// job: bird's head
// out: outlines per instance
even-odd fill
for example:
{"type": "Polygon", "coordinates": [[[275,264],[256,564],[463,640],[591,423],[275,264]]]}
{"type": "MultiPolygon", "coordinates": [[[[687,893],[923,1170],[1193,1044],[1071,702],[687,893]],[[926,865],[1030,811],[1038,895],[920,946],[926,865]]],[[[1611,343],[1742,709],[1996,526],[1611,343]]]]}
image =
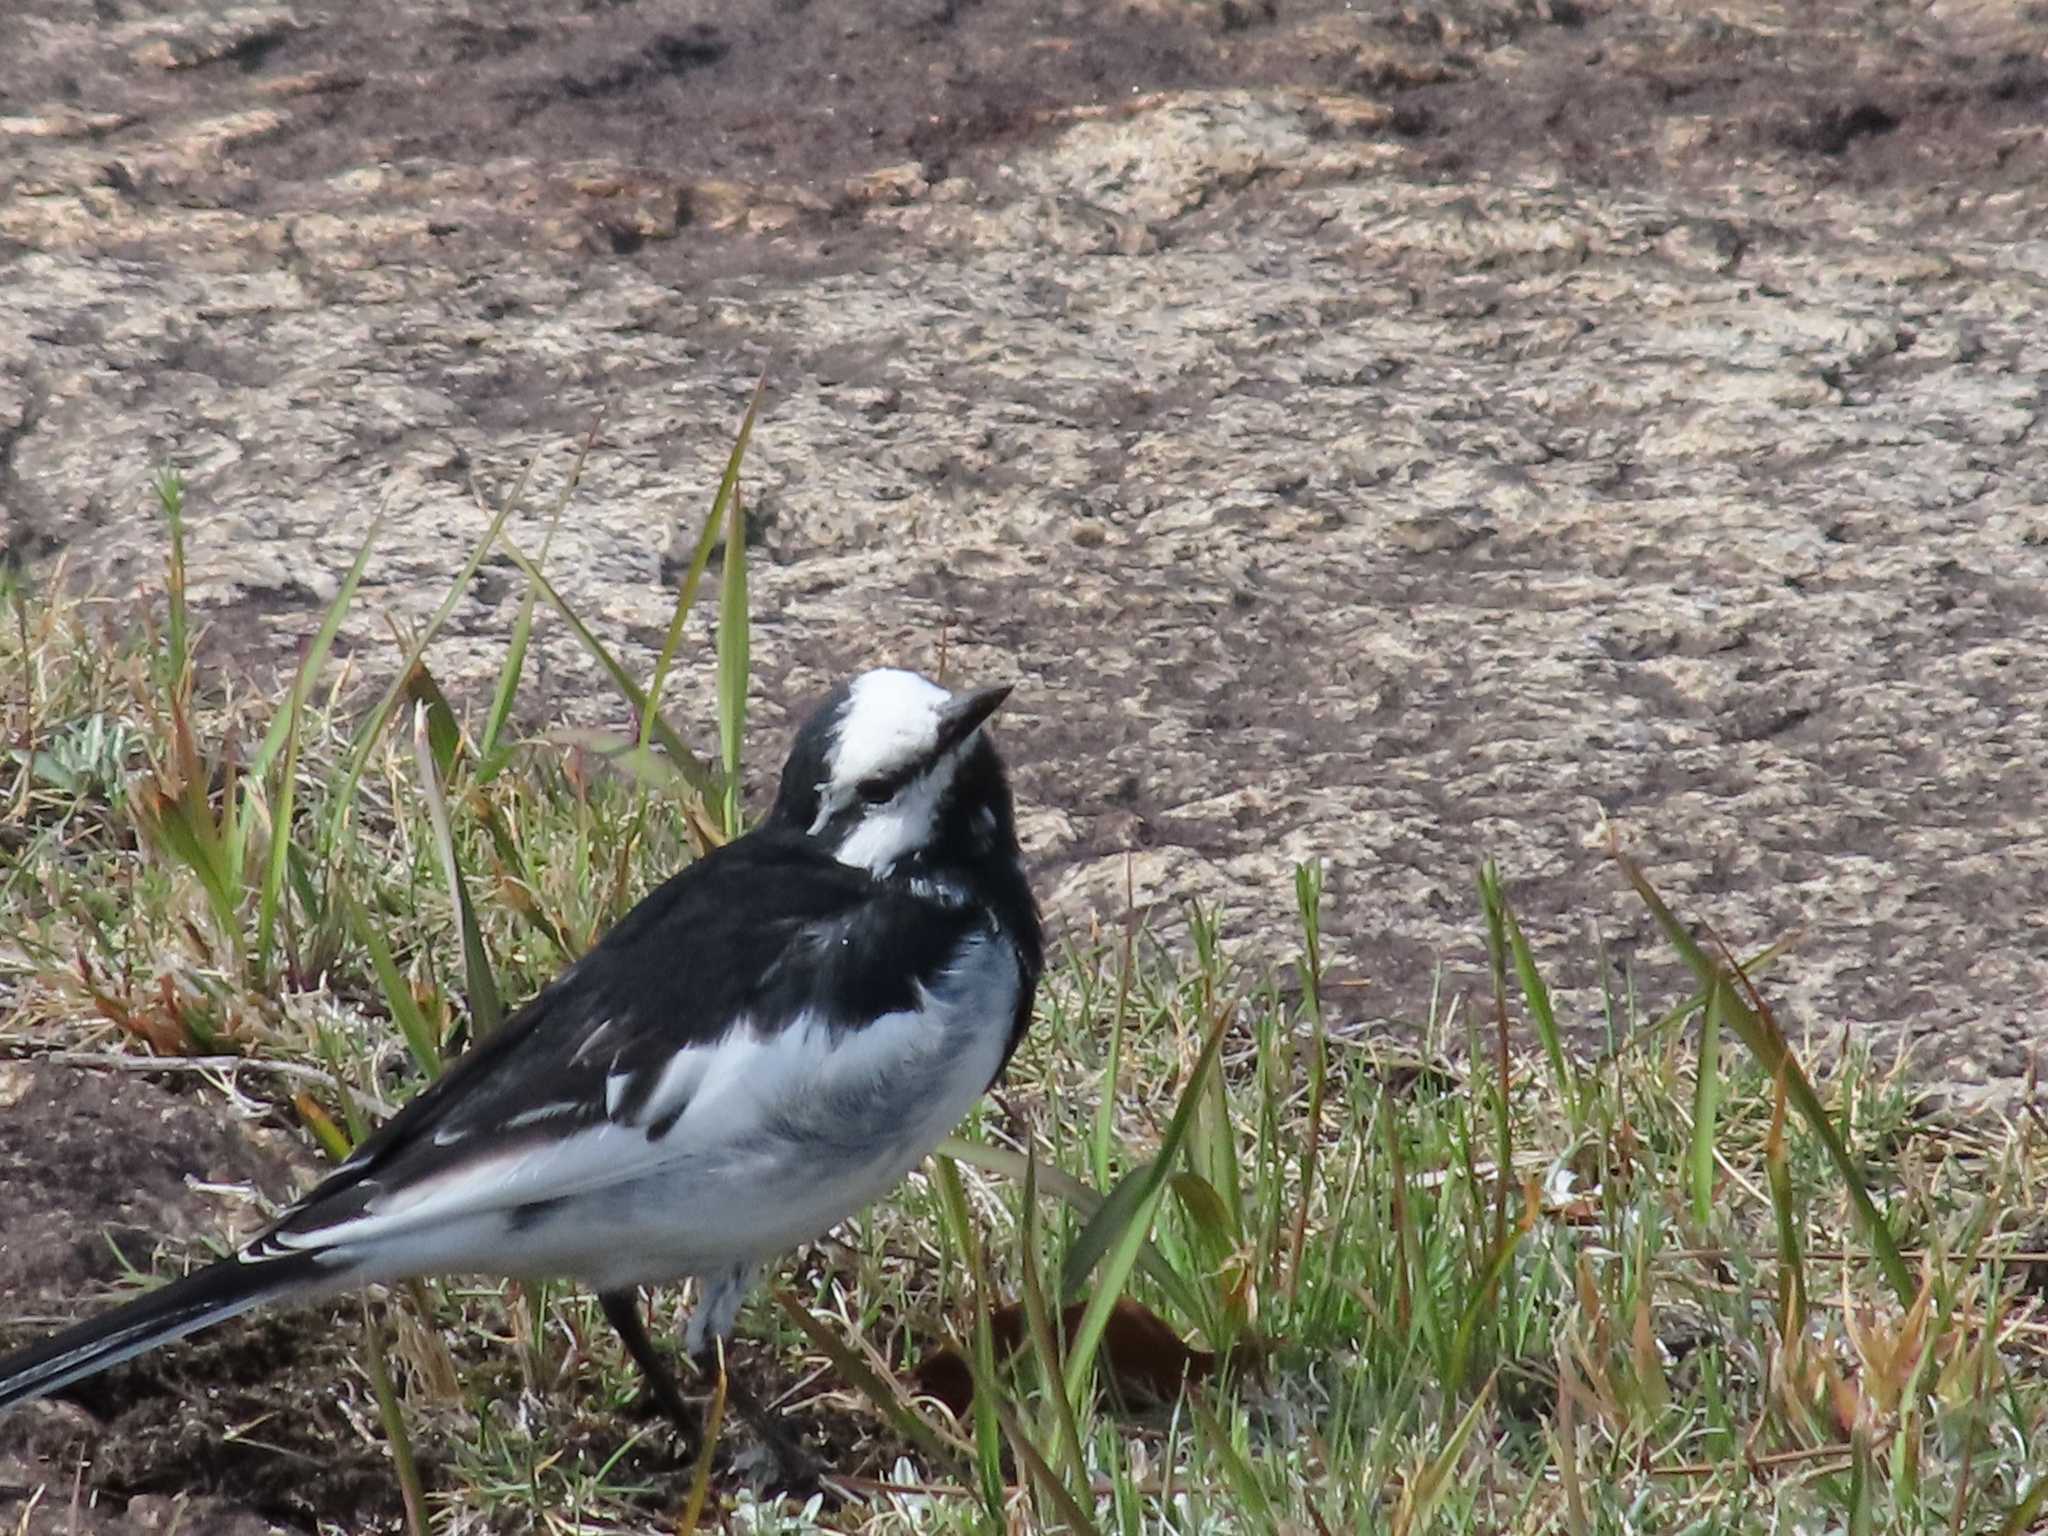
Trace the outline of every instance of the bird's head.
{"type": "Polygon", "coordinates": [[[1011,794],[1000,761],[981,727],[1011,691],[1007,686],[954,693],[910,671],[878,668],[841,685],[799,729],[784,770],[771,820],[822,843],[837,860],[881,877],[969,864],[978,859],[1017,855],[1011,794]]]}

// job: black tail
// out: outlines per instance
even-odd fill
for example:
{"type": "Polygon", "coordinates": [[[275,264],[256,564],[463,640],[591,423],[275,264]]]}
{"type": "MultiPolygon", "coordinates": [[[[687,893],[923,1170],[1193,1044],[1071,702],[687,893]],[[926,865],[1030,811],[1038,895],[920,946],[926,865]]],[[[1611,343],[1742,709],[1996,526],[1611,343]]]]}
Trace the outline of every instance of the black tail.
{"type": "Polygon", "coordinates": [[[100,1317],[73,1326],[40,1345],[0,1358],[0,1409],[56,1391],[70,1383],[274,1299],[331,1288],[340,1277],[320,1271],[311,1255],[297,1255],[253,1264],[230,1258],[152,1291],[100,1317]]]}

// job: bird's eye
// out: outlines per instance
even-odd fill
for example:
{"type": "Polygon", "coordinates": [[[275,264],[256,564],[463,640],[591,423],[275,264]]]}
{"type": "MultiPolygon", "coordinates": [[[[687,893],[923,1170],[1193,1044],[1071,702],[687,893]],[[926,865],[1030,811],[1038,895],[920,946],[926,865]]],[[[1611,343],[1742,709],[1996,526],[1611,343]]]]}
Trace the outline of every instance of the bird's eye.
{"type": "Polygon", "coordinates": [[[859,783],[856,792],[862,801],[871,805],[883,803],[893,797],[894,787],[890,780],[883,778],[876,778],[859,783]]]}

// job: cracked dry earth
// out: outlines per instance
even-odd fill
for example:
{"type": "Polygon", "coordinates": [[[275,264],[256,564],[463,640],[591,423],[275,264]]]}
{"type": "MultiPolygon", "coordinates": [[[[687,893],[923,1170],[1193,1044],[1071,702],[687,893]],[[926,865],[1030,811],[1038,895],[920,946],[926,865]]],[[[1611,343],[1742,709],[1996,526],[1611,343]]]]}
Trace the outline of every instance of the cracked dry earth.
{"type": "MultiPolygon", "coordinates": [[[[603,423],[549,567],[603,633],[645,662],[754,379],[769,385],[750,460],[763,781],[792,712],[837,674],[882,659],[1022,684],[1005,718],[1042,893],[1071,925],[1122,912],[1127,856],[1140,902],[1219,901],[1254,955],[1291,954],[1292,860],[1328,862],[1327,946],[1354,1028],[1415,1019],[1440,962],[1458,987],[1483,963],[1470,874],[1491,854],[1571,1005],[1591,1003],[1596,927],[1618,965],[1659,947],[1603,855],[1610,819],[1674,903],[1744,946],[1803,930],[1772,992],[1790,1026],[1904,1044],[1959,1099],[2011,1093],[2037,1059],[2048,923],[2042,699],[2048,695],[2048,6],[2001,1],[1143,0],[1131,4],[625,0],[196,4],[153,0],[9,0],[0,19],[0,501],[8,550],[122,592],[153,581],[160,556],[142,478],[166,458],[193,479],[195,590],[223,653],[274,662],[307,634],[379,507],[391,518],[349,637],[366,667],[390,664],[385,615],[423,616],[523,464],[545,508],[594,419],[603,423]]],[[[465,595],[434,664],[455,682],[488,677],[522,587],[498,562],[465,595]]],[[[605,718],[604,694],[559,626],[547,634],[536,718],[605,718]]],[[[709,719],[686,677],[677,715],[709,719]]]]}

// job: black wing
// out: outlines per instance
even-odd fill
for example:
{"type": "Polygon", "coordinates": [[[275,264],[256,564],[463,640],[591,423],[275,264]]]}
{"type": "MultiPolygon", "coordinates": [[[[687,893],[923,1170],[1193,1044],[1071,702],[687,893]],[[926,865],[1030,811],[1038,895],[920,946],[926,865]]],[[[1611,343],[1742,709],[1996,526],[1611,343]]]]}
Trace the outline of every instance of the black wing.
{"type": "Polygon", "coordinates": [[[840,864],[786,835],[757,831],[687,867],[638,904],[597,946],[420,1094],[250,1247],[249,1258],[267,1257],[317,1244],[320,1233],[361,1214],[376,1194],[418,1184],[603,1124],[636,1124],[680,1051],[718,1041],[742,1017],[766,1031],[807,1012],[836,1029],[856,1029],[881,1014],[917,1006],[917,986],[947,965],[979,920],[971,909],[925,901],[840,864]]]}

